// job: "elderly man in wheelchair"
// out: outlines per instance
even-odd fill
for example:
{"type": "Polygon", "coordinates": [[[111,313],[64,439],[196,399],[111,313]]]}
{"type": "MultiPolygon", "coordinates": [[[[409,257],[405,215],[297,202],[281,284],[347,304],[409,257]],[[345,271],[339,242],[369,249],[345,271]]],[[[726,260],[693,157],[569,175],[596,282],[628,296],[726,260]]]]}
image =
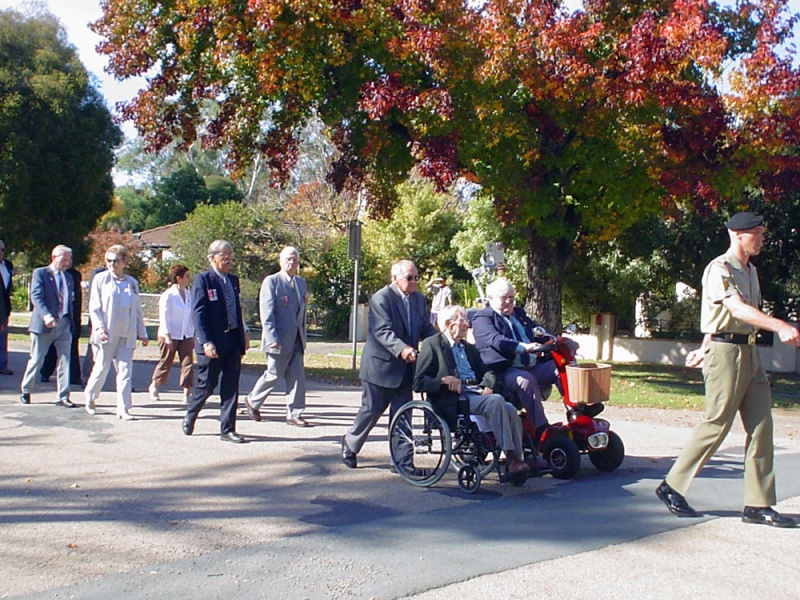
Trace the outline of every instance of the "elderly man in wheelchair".
{"type": "MultiPolygon", "coordinates": [[[[413,385],[415,391],[425,393],[435,415],[430,413],[427,403],[413,402],[400,410],[393,421],[390,433],[393,462],[400,473],[419,485],[432,485],[433,475],[411,462],[418,458],[430,459],[430,455],[436,453],[431,446],[431,434],[438,429],[447,429],[446,438],[463,428],[463,412],[478,416],[486,422],[484,428],[492,432],[497,445],[506,455],[506,468],[510,476],[516,479],[523,478],[530,473],[530,467],[523,460],[522,424],[515,407],[498,394],[493,392],[496,382],[494,374],[486,368],[474,346],[463,340],[469,326],[465,310],[459,306],[450,306],[439,312],[437,323],[441,332],[424,340],[420,348],[413,385]],[[412,435],[415,408],[428,413],[419,419],[421,430],[412,435]]],[[[440,460],[433,470],[446,470],[451,455],[458,463],[467,460],[457,446],[463,439],[455,439],[456,449],[449,447],[453,440],[441,441],[441,452],[447,456],[443,468],[440,460]]],[[[495,447],[477,449],[477,460],[484,460],[495,447]]],[[[473,454],[475,451],[475,440],[471,440],[473,454]]],[[[480,446],[494,446],[494,442],[480,446]]]]}

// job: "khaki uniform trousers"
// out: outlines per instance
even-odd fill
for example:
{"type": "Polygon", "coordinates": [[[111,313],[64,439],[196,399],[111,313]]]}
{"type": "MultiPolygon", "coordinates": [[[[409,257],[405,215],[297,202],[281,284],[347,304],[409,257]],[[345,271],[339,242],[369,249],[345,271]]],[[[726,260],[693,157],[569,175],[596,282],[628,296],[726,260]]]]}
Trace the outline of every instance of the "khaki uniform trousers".
{"type": "Polygon", "coordinates": [[[744,506],[767,507],[776,504],[774,468],[773,424],[771,410],[771,394],[769,384],[761,365],[757,347],[753,345],[740,345],[713,341],[704,361],[703,371],[705,383],[706,414],[704,420],[695,427],[691,440],[678,457],[665,479],[669,486],[685,496],[692,480],[724,441],[738,411],[746,433],[744,465],[744,506]]]}

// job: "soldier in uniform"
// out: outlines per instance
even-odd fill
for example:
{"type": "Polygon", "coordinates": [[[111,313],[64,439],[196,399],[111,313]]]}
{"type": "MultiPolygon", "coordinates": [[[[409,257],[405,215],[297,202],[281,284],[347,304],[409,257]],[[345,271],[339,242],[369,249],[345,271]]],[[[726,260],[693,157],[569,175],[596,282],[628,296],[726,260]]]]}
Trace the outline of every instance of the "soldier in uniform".
{"type": "Polygon", "coordinates": [[[757,329],[765,329],[776,333],[782,342],[800,347],[800,331],[791,324],[768,316],[759,309],[761,298],[756,268],[748,261],[760,253],[764,237],[763,216],[748,212],[741,212],[732,216],[726,224],[731,245],[726,253],[714,259],[705,269],[702,281],[701,329],[705,335],[701,347],[687,355],[686,366],[699,366],[702,362],[705,386],[706,416],[695,428],[691,439],[657,489],[656,494],[672,513],[680,517],[699,516],[684,498],[692,480],[723,442],[738,412],[746,433],[744,467],[744,508],[741,521],[780,527],[796,527],[794,519],[780,514],[771,508],[776,502],[774,471],[774,452],[770,386],[760,362],[758,350],[754,343],[757,329]]]}

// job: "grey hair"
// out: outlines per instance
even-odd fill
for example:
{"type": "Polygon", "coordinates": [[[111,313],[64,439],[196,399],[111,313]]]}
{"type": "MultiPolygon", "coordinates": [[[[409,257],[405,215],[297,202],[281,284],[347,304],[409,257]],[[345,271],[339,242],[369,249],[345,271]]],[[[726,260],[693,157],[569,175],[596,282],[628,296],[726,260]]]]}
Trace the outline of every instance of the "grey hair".
{"type": "Polygon", "coordinates": [[[233,249],[230,243],[225,240],[219,239],[213,241],[210,245],[208,249],[207,256],[209,259],[213,256],[217,254],[227,253],[228,252],[232,253],[233,249]]]}
{"type": "Polygon", "coordinates": [[[116,257],[120,257],[123,261],[127,262],[129,259],[129,253],[128,249],[124,246],[119,244],[115,244],[110,247],[106,250],[106,255],[110,254],[116,257]]]}
{"type": "Polygon", "coordinates": [[[437,324],[440,331],[444,331],[448,321],[452,320],[453,317],[457,311],[462,311],[466,317],[466,310],[461,305],[451,305],[445,307],[437,313],[437,324]]]}
{"type": "Polygon", "coordinates": [[[391,270],[391,277],[398,277],[402,276],[405,271],[410,269],[412,267],[416,267],[412,261],[405,259],[398,261],[392,265],[391,270]]]}
{"type": "Polygon", "coordinates": [[[281,259],[285,256],[292,254],[298,257],[299,259],[299,251],[293,246],[285,246],[280,253],[279,258],[281,259]]]}
{"type": "Polygon", "coordinates": [[[53,248],[51,252],[51,257],[55,257],[56,255],[67,254],[72,255],[72,249],[66,245],[60,244],[53,248]]]}
{"type": "Polygon", "coordinates": [[[486,291],[487,297],[492,298],[498,297],[505,292],[510,291],[515,294],[515,290],[512,284],[506,279],[499,278],[493,281],[487,286],[486,291]]]}

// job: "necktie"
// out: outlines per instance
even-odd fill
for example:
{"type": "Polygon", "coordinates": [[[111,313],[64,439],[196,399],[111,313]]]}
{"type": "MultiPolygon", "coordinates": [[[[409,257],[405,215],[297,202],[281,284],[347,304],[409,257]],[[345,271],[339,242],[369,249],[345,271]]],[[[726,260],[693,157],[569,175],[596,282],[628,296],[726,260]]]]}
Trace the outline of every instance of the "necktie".
{"type": "Polygon", "coordinates": [[[225,300],[226,308],[228,329],[233,329],[238,328],[238,320],[236,311],[235,294],[232,284],[228,278],[223,278],[223,292],[225,300]]]}
{"type": "Polygon", "coordinates": [[[409,332],[411,331],[411,318],[410,305],[408,296],[403,296],[403,301],[406,313],[407,321],[409,332]]]}
{"type": "Polygon", "coordinates": [[[56,274],[56,279],[58,292],[59,302],[59,311],[58,318],[62,317],[66,312],[66,302],[65,283],[63,277],[63,273],[59,271],[56,274]]]}

